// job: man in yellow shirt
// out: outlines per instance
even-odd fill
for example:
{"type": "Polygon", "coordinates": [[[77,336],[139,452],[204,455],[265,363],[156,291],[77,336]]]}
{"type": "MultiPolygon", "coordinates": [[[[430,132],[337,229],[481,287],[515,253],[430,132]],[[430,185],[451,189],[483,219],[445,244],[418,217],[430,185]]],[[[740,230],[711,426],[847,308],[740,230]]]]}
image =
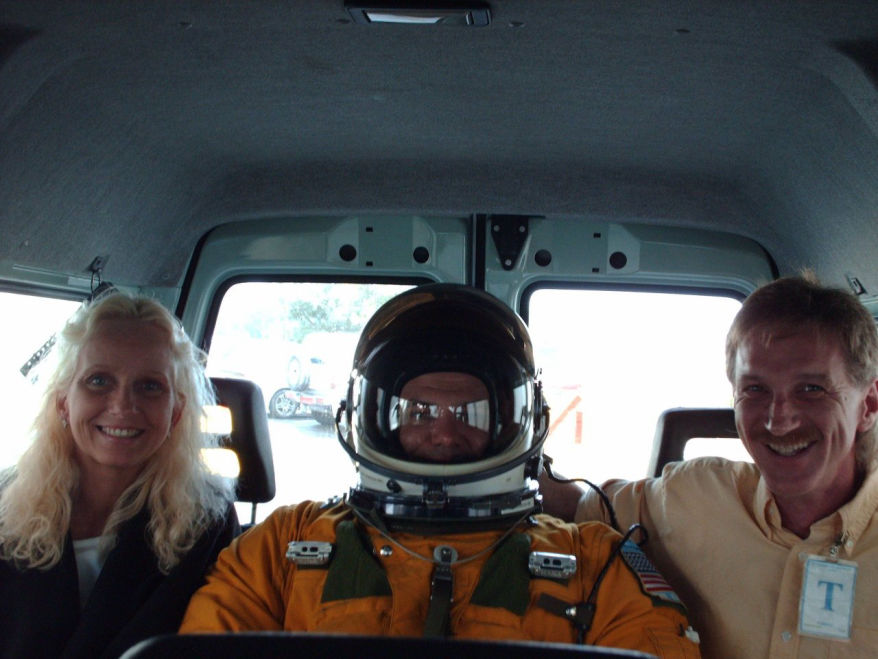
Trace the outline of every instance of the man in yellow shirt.
{"type": "MultiPolygon", "coordinates": [[[[661,477],[632,482],[613,480],[603,484],[621,525],[641,523],[650,534],[645,550],[687,604],[701,636],[704,655],[711,658],[772,657],[875,657],[878,653],[878,474],[876,470],[876,417],[878,410],[878,338],[873,317],[850,292],[820,286],[812,277],[790,277],[773,282],[755,291],[744,303],[732,325],[727,342],[727,374],[733,386],[736,423],[740,437],[756,464],[736,463],[718,458],[705,458],[667,465],[661,477]]],[[[610,519],[596,492],[587,492],[579,502],[576,519],[610,519]]]]}
{"type": "Polygon", "coordinates": [[[354,357],[354,368],[339,429],[339,440],[356,465],[359,480],[344,500],[322,503],[306,502],[279,510],[224,550],[203,588],[191,599],[181,632],[274,630],[582,643],[639,650],[665,657],[698,657],[697,635],[690,629],[682,605],[635,544],[601,523],[571,524],[541,514],[536,478],[548,424],[548,406],[543,402],[526,325],[510,309],[486,293],[458,285],[438,284],[413,289],[396,297],[379,309],[364,329],[354,357]]]}

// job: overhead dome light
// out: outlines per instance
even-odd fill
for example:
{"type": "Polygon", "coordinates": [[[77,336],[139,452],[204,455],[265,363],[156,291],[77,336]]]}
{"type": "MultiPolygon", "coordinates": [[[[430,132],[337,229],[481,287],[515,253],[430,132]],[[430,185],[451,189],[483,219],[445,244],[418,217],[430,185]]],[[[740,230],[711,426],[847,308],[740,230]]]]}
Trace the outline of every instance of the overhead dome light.
{"type": "Polygon", "coordinates": [[[377,5],[348,2],[345,6],[355,22],[365,24],[453,25],[462,26],[487,26],[490,22],[490,10],[488,5],[476,3],[461,4],[450,2],[434,2],[427,4],[419,2],[389,2],[377,5]]]}

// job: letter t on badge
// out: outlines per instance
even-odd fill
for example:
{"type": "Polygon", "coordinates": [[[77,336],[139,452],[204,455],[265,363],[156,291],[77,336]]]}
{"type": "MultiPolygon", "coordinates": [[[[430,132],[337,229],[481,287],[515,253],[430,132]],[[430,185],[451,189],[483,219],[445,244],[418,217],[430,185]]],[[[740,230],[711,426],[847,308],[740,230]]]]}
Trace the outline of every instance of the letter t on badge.
{"type": "Polygon", "coordinates": [[[852,620],[857,567],[857,563],[846,561],[831,561],[818,556],[811,555],[806,558],[800,604],[799,634],[841,640],[849,640],[852,620]]]}

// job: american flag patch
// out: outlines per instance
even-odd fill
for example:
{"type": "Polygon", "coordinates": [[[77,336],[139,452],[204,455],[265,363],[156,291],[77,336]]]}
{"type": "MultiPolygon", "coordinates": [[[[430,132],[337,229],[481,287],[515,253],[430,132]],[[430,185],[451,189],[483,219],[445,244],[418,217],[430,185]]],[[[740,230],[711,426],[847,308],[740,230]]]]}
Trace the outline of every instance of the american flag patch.
{"type": "Polygon", "coordinates": [[[626,540],[621,549],[621,554],[625,562],[639,580],[641,587],[645,594],[664,603],[682,606],[681,600],[647,557],[639,546],[630,540],[626,540]]]}

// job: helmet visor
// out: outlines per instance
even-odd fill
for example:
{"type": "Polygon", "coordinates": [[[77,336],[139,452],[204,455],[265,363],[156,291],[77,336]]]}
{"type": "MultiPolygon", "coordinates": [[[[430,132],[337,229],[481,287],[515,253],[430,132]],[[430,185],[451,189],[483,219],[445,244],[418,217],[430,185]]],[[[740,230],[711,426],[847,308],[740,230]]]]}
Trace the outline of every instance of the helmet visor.
{"type": "Polygon", "coordinates": [[[533,399],[529,381],[514,383],[507,381],[505,386],[490,386],[473,374],[456,371],[436,371],[418,374],[390,392],[360,376],[356,385],[354,421],[358,443],[367,444],[368,451],[411,462],[452,464],[476,462],[499,455],[529,435],[533,399]]]}
{"type": "Polygon", "coordinates": [[[415,400],[399,397],[393,405],[391,420],[391,430],[402,429],[413,427],[432,426],[443,418],[447,414],[456,424],[473,428],[488,434],[490,427],[490,402],[486,399],[453,404],[440,404],[419,400],[415,400]]]}
{"type": "Polygon", "coordinates": [[[432,372],[420,375],[405,383],[399,395],[391,397],[389,414],[389,430],[397,433],[402,450],[408,458],[420,461],[448,463],[473,461],[483,456],[489,446],[491,419],[489,394],[484,382],[472,375],[459,372],[432,372]]]}

